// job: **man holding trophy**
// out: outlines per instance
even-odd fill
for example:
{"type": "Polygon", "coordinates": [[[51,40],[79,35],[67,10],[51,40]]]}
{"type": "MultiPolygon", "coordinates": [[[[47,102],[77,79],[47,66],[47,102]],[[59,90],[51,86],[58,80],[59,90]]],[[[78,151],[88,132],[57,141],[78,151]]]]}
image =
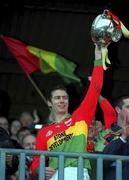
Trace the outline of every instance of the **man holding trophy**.
{"type": "MultiPolygon", "coordinates": [[[[95,45],[95,57],[94,66],[92,74],[92,77],[88,91],[79,107],[73,112],[73,114],[68,117],[65,116],[68,114],[68,105],[65,112],[61,113],[56,111],[58,106],[60,106],[61,102],[61,98],[55,101],[54,96],[62,97],[62,93],[69,97],[66,91],[62,89],[56,89],[52,91],[49,100],[49,105],[51,105],[51,110],[54,115],[54,119],[58,119],[58,121],[54,122],[43,128],[38,132],[36,143],[36,150],[43,150],[67,152],[78,152],[82,153],[86,152],[87,147],[87,143],[88,129],[92,120],[94,118],[98,100],[102,88],[103,82],[103,78],[104,70],[106,70],[106,63],[110,64],[108,57],[108,52],[107,48],[109,44],[113,41],[118,42],[122,34],[121,23],[118,18],[114,16],[106,9],[103,14],[97,16],[93,22],[91,29],[91,33],[92,39],[95,45]],[[67,139],[64,137],[68,136],[71,138],[67,139]]],[[[65,158],[64,165],[64,180],[77,180],[77,160],[73,158],[65,158]]],[[[58,160],[54,157],[49,157],[48,167],[46,167],[46,180],[58,180],[58,160]]],[[[90,164],[87,158],[84,162],[83,180],[91,180],[89,175],[91,169],[90,164]]],[[[39,156],[35,156],[32,165],[32,171],[34,175],[37,175],[39,171],[39,156]]],[[[69,102],[67,98],[67,106],[69,102]]]]}

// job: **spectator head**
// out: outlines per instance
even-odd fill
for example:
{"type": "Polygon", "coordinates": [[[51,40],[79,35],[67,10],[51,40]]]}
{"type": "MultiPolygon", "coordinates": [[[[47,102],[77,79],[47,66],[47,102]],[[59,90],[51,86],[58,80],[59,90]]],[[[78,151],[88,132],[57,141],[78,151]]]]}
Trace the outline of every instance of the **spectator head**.
{"type": "Polygon", "coordinates": [[[0,117],[0,127],[1,127],[7,131],[8,133],[9,128],[9,124],[7,118],[5,117],[0,117]]]}
{"type": "Polygon", "coordinates": [[[20,120],[22,127],[30,127],[33,122],[33,118],[30,112],[23,112],[20,116],[19,120],[20,120]]]}
{"type": "Polygon", "coordinates": [[[103,130],[103,125],[101,121],[97,120],[95,122],[95,130],[96,132],[94,133],[98,133],[103,130]]]}
{"type": "Polygon", "coordinates": [[[30,134],[29,135],[25,135],[22,139],[22,147],[25,149],[30,150],[34,150],[35,149],[36,141],[36,137],[34,135],[30,134]]]}
{"type": "Polygon", "coordinates": [[[17,133],[17,136],[18,142],[21,146],[22,144],[22,140],[25,135],[27,135],[31,134],[31,133],[30,129],[26,127],[22,127],[22,129],[21,127],[17,133]]]}
{"type": "Polygon", "coordinates": [[[115,101],[115,108],[117,112],[118,116],[118,125],[121,126],[122,126],[123,121],[126,120],[129,124],[129,96],[124,96],[122,97],[121,97],[115,101]]]}
{"type": "Polygon", "coordinates": [[[10,130],[12,135],[16,136],[17,134],[17,133],[21,127],[21,124],[19,120],[13,120],[10,126],[10,130]]]}
{"type": "Polygon", "coordinates": [[[53,113],[57,115],[58,114],[67,114],[68,112],[69,101],[69,97],[67,91],[65,87],[61,85],[60,85],[58,86],[57,86],[50,90],[48,97],[48,105],[53,113]]]}
{"type": "Polygon", "coordinates": [[[88,131],[88,140],[90,140],[94,139],[95,131],[95,119],[93,119],[90,124],[88,131]]]}

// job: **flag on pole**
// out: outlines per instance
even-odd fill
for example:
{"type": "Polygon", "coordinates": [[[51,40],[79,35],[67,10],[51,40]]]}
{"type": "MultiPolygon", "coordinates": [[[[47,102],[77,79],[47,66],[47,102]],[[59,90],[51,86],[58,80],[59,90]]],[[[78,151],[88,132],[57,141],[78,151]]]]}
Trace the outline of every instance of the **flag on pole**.
{"type": "Polygon", "coordinates": [[[75,75],[74,72],[76,68],[76,64],[67,59],[60,55],[54,52],[52,52],[37,48],[32,46],[28,46],[28,49],[30,53],[31,53],[40,59],[40,67],[42,72],[46,74],[52,72],[56,72],[62,76],[62,77],[67,83],[72,82],[80,82],[80,78],[75,75]]]}
{"type": "Polygon", "coordinates": [[[26,45],[22,42],[13,38],[4,36],[0,36],[0,37],[4,42],[7,46],[9,50],[15,58],[16,59],[18,63],[26,74],[28,75],[40,69],[39,63],[39,59],[37,57],[30,53],[29,52],[26,45]]]}
{"type": "Polygon", "coordinates": [[[76,64],[67,59],[60,55],[54,52],[47,51],[39,48],[27,45],[24,43],[16,39],[10,37],[4,36],[0,36],[0,37],[4,42],[7,46],[12,54],[15,58],[25,73],[28,75],[35,71],[39,70],[45,74],[50,74],[48,73],[54,72],[58,73],[67,83],[74,82],[79,82],[80,84],[80,78],[75,75],[74,72],[76,68],[76,64]]]}

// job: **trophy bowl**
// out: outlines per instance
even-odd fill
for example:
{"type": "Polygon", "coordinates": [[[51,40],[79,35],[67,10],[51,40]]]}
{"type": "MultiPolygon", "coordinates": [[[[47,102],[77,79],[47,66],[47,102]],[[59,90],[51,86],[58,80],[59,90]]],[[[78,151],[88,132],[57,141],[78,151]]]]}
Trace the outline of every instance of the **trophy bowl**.
{"type": "Polygon", "coordinates": [[[122,35],[122,33],[121,28],[117,28],[118,26],[118,25],[114,20],[112,16],[109,16],[108,10],[104,10],[103,14],[98,15],[94,20],[91,27],[91,37],[93,42],[101,46],[105,46],[109,45],[112,41],[116,42],[119,41],[122,35]]]}

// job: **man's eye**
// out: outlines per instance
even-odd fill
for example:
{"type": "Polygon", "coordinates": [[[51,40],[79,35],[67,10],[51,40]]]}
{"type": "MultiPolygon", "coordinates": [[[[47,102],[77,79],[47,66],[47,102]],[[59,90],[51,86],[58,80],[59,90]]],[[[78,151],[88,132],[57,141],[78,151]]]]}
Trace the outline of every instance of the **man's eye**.
{"type": "Polygon", "coordinates": [[[68,98],[68,96],[64,96],[63,99],[67,100],[68,98]]]}
{"type": "Polygon", "coordinates": [[[124,106],[123,104],[123,108],[129,109],[129,104],[125,104],[124,106]]]}
{"type": "Polygon", "coordinates": [[[67,100],[68,98],[68,96],[56,96],[52,98],[56,100],[63,98],[61,99],[67,100]]]}
{"type": "Polygon", "coordinates": [[[57,100],[55,99],[60,99],[60,96],[56,96],[52,98],[54,99],[57,100]]]}

